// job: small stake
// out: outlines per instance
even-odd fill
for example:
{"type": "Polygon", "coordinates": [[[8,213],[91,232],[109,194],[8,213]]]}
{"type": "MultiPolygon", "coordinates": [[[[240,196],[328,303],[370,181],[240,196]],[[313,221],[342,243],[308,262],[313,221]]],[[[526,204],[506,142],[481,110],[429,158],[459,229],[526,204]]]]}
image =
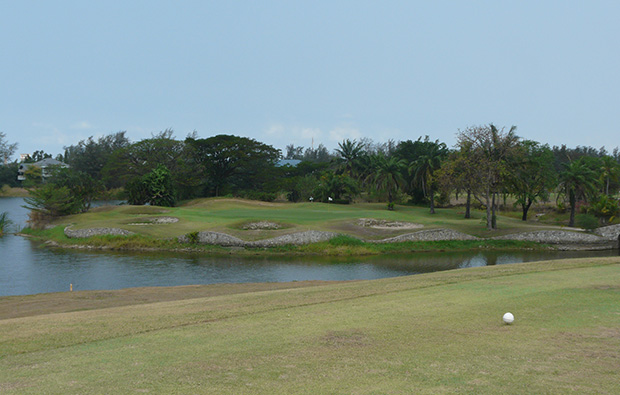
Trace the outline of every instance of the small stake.
{"type": "Polygon", "coordinates": [[[71,282],[70,287],[70,292],[74,291],[73,290],[73,287],[71,282]]]}

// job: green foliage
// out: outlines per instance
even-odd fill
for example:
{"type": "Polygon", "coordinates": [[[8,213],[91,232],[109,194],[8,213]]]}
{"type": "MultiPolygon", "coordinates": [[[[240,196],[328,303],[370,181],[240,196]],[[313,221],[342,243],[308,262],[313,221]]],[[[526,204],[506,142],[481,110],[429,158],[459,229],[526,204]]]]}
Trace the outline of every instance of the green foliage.
{"type": "Polygon", "coordinates": [[[206,188],[215,196],[220,196],[225,190],[234,192],[251,189],[264,189],[274,179],[273,175],[276,163],[280,156],[280,151],[266,144],[261,143],[253,139],[228,135],[219,135],[205,139],[186,138],[186,144],[194,149],[195,162],[200,165],[197,172],[206,188]]]}
{"type": "Polygon", "coordinates": [[[41,168],[37,166],[32,165],[27,168],[24,172],[26,179],[23,184],[25,188],[31,188],[42,184],[43,180],[43,173],[41,168]]]}
{"type": "Polygon", "coordinates": [[[8,228],[10,226],[14,223],[12,221],[8,216],[8,212],[3,212],[1,213],[0,214],[0,237],[4,235],[4,234],[8,228]]]}
{"type": "Polygon", "coordinates": [[[21,186],[17,180],[19,164],[14,162],[12,163],[8,163],[5,165],[0,164],[0,186],[7,185],[10,187],[16,187],[21,186]]]}
{"type": "Polygon", "coordinates": [[[590,214],[592,214],[603,221],[603,223],[607,223],[611,218],[617,215],[620,210],[620,206],[618,200],[607,195],[602,195],[591,203],[587,211],[590,214]]]}
{"type": "Polygon", "coordinates": [[[364,244],[365,243],[361,240],[357,238],[345,235],[339,235],[335,237],[334,237],[327,242],[331,246],[337,247],[344,246],[360,246],[364,244]]]}
{"type": "Polygon", "coordinates": [[[175,205],[176,199],[172,182],[170,172],[165,166],[161,165],[149,173],[142,177],[133,180],[127,184],[126,188],[128,196],[128,202],[133,205],[138,205],[149,204],[155,206],[171,207],[175,205]]]}
{"type": "Polygon", "coordinates": [[[597,228],[599,225],[599,221],[594,215],[590,214],[579,214],[575,216],[575,221],[578,227],[588,230],[592,230],[597,228]]]}
{"type": "Polygon", "coordinates": [[[71,191],[72,197],[79,205],[78,212],[84,212],[89,209],[92,201],[97,198],[104,189],[103,183],[94,179],[89,174],[69,168],[56,168],[47,182],[57,187],[66,187],[71,191]]]}
{"type": "Polygon", "coordinates": [[[342,200],[351,201],[358,193],[359,187],[356,181],[351,177],[345,174],[338,175],[331,171],[326,171],[321,175],[318,186],[315,191],[315,201],[329,202],[329,198],[331,198],[333,202],[342,200]]]}
{"type": "Polygon", "coordinates": [[[26,204],[24,207],[48,217],[55,217],[73,214],[80,212],[83,206],[82,202],[75,197],[70,189],[66,186],[58,187],[52,184],[45,184],[38,188],[30,190],[30,197],[24,199],[26,204]]]}
{"type": "Polygon", "coordinates": [[[199,238],[199,232],[195,231],[187,234],[186,236],[188,240],[188,243],[193,244],[198,244],[199,238]]]}

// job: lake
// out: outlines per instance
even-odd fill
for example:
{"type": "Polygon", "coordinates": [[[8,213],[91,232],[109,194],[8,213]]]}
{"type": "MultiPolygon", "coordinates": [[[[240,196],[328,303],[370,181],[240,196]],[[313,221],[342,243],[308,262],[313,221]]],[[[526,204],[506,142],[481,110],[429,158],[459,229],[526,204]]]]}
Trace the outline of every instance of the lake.
{"type": "MultiPolygon", "coordinates": [[[[618,251],[579,252],[559,251],[485,252],[466,252],[416,253],[412,254],[340,259],[308,258],[264,258],[214,257],[203,254],[198,254],[93,251],[48,248],[30,239],[12,234],[0,238],[0,296],[68,291],[71,283],[74,290],[116,289],[132,287],[251,282],[279,282],[313,280],[353,280],[374,279],[461,268],[500,264],[507,264],[550,259],[593,256],[616,256],[618,251]]],[[[22,207],[25,201],[21,198],[0,198],[0,212],[9,212],[9,216],[15,224],[12,231],[25,226],[29,211],[22,207]]]]}

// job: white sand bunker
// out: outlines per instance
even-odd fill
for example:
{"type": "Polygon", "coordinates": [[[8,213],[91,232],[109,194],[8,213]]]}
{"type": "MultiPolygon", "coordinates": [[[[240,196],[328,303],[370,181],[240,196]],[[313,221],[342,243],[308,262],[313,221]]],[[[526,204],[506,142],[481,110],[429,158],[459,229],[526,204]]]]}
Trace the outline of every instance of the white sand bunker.
{"type": "Polygon", "coordinates": [[[377,219],[359,218],[357,225],[363,227],[368,227],[376,229],[398,230],[403,229],[418,229],[423,228],[423,225],[414,223],[395,221],[383,220],[377,219]]]}
{"type": "Polygon", "coordinates": [[[162,217],[145,218],[140,220],[140,222],[129,223],[128,225],[140,226],[153,225],[168,224],[175,223],[179,221],[179,219],[175,217],[165,216],[160,216],[162,217]]]}
{"type": "Polygon", "coordinates": [[[271,222],[265,221],[262,221],[258,222],[254,222],[243,225],[242,229],[247,230],[276,230],[282,228],[279,224],[271,222]]]}

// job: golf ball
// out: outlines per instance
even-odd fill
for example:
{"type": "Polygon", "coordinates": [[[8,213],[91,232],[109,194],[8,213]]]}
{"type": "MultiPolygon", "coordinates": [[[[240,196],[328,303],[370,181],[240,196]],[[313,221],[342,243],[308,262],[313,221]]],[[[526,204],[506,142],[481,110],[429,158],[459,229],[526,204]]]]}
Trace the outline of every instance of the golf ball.
{"type": "Polygon", "coordinates": [[[512,313],[508,312],[503,315],[503,320],[506,324],[510,324],[514,321],[514,317],[512,313]]]}

